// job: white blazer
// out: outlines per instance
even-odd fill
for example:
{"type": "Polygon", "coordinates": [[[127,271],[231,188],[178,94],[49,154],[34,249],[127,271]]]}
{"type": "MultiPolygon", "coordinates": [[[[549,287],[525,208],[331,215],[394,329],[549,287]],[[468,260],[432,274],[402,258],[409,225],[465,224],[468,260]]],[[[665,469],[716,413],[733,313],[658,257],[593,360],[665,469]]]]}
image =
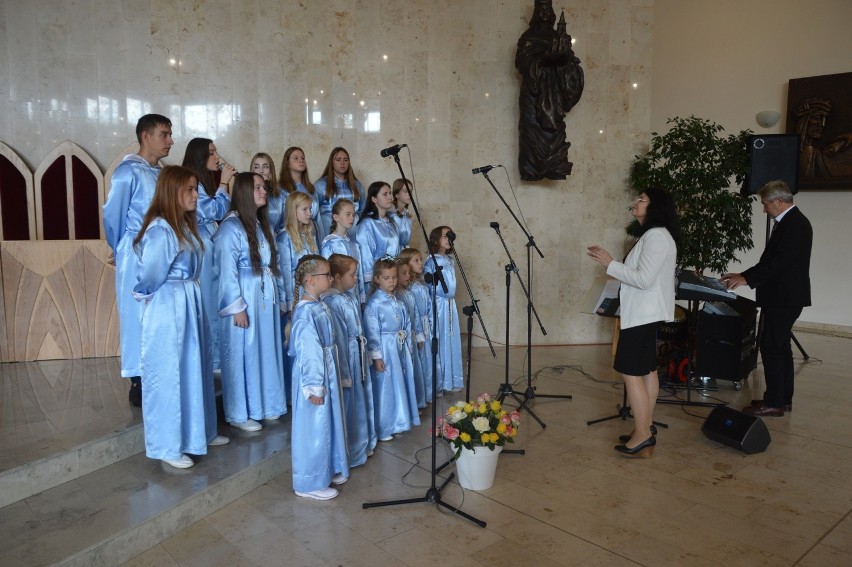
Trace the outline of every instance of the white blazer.
{"type": "Polygon", "coordinates": [[[607,268],[607,274],[621,281],[620,296],[620,308],[621,328],[625,329],[659,321],[670,321],[674,320],[676,279],[675,272],[677,250],[675,242],[665,228],[655,227],[645,232],[627,256],[624,262],[612,261],[607,268]]]}

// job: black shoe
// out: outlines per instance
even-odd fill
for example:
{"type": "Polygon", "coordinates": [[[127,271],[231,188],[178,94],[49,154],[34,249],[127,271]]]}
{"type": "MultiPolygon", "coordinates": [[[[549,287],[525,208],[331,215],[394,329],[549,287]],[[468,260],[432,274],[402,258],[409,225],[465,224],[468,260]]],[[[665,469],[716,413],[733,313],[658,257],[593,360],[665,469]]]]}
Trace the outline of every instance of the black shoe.
{"type": "Polygon", "coordinates": [[[621,453],[626,457],[637,458],[650,458],[653,454],[656,443],[656,438],[652,436],[633,448],[629,448],[625,445],[619,445],[615,446],[615,450],[621,453]]]}
{"type": "MultiPolygon", "coordinates": [[[[619,441],[623,442],[621,443],[626,443],[631,439],[632,435],[628,434],[623,435],[619,436],[619,441]]],[[[652,436],[656,436],[657,432],[657,430],[656,426],[652,424],[650,427],[650,429],[652,436]]]]}
{"type": "Polygon", "coordinates": [[[130,377],[131,384],[130,389],[128,395],[129,402],[135,407],[142,408],[142,392],[141,377],[130,377]]]}

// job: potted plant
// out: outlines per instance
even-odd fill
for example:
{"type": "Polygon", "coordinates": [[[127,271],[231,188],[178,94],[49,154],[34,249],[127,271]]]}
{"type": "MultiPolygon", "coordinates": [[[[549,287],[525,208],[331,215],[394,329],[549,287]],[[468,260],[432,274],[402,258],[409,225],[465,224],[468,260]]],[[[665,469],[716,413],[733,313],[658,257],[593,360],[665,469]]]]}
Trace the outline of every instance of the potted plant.
{"type": "MultiPolygon", "coordinates": [[[[752,199],[730,189],[741,186],[748,171],[747,139],[753,133],[747,129],[727,136],[722,135],[723,127],[708,120],[691,116],[687,118],[675,117],[666,121],[672,128],[665,134],[652,133],[649,151],[641,156],[636,156],[631,168],[629,179],[630,186],[638,193],[651,186],[667,190],[673,195],[677,204],[683,237],[678,247],[678,267],[691,268],[700,273],[706,270],[720,274],[725,272],[729,263],[736,259],[737,251],[747,251],[753,246],[751,221],[752,211],[752,199]]],[[[639,225],[635,220],[628,228],[628,233],[635,236],[639,225]]]]}
{"type": "Polygon", "coordinates": [[[457,470],[460,484],[465,488],[481,490],[492,486],[497,463],[497,458],[505,443],[514,443],[513,439],[517,434],[521,414],[517,411],[508,412],[503,409],[502,404],[487,393],[483,393],[473,401],[459,401],[449,407],[442,421],[441,434],[456,450],[454,458],[457,463],[457,470]]]}

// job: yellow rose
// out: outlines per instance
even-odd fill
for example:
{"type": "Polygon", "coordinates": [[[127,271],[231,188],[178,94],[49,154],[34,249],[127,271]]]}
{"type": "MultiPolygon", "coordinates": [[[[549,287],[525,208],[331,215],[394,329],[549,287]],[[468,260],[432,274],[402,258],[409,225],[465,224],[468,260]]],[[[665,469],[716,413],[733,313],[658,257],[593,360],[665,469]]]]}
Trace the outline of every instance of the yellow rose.
{"type": "Polygon", "coordinates": [[[465,413],[470,414],[473,412],[474,407],[470,404],[468,403],[463,408],[465,413]]]}
{"type": "Polygon", "coordinates": [[[506,425],[501,423],[497,425],[496,429],[497,433],[501,434],[505,434],[506,432],[506,425]]]}
{"type": "Polygon", "coordinates": [[[499,435],[496,433],[491,433],[490,436],[490,441],[493,443],[495,443],[499,441],[499,435]]]}
{"type": "Polygon", "coordinates": [[[478,413],[483,414],[485,414],[487,410],[487,408],[486,404],[483,403],[479,405],[477,409],[478,413]]]}
{"type": "Polygon", "coordinates": [[[465,432],[461,432],[459,436],[460,439],[463,443],[467,443],[471,441],[471,435],[465,432]]]}
{"type": "Polygon", "coordinates": [[[504,410],[500,410],[498,414],[498,418],[502,418],[503,416],[507,414],[508,413],[504,410]]]}
{"type": "Polygon", "coordinates": [[[490,407],[492,411],[497,412],[501,410],[501,404],[498,400],[494,400],[490,402],[490,407]]]}
{"type": "Polygon", "coordinates": [[[481,437],[480,442],[484,445],[488,444],[490,440],[490,434],[486,433],[483,433],[481,437]]]}

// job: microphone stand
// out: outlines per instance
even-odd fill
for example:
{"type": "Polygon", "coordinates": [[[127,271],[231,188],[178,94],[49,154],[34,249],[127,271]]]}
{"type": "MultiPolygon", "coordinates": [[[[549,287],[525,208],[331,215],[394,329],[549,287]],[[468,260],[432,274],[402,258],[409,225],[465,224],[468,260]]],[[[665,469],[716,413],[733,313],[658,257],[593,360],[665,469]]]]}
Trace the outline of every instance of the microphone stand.
{"type": "Polygon", "coordinates": [[[451,250],[459,269],[462,279],[471,301],[471,305],[463,307],[463,312],[468,318],[468,373],[466,387],[466,400],[470,400],[470,386],[471,376],[470,372],[472,329],[472,316],[474,312],[477,315],[493,357],[496,358],[496,353],[485,326],[478,305],[479,300],[475,299],[455,246],[455,235],[450,231],[447,236],[451,246],[451,250]]]}
{"type": "MultiPolygon", "coordinates": [[[[414,503],[428,502],[441,506],[482,527],[486,527],[486,522],[475,517],[453,506],[442,500],[441,492],[455,476],[451,473],[439,488],[436,484],[436,438],[439,433],[437,426],[437,358],[438,348],[437,325],[433,325],[431,342],[432,366],[432,398],[431,411],[432,415],[431,434],[431,466],[430,470],[431,484],[425,495],[418,498],[404,499],[362,504],[363,509],[414,503]]],[[[430,256],[435,267],[435,272],[429,280],[431,291],[433,321],[437,321],[437,286],[440,284],[444,292],[448,290],[441,272],[442,268],[438,265],[436,257],[430,250],[430,256]]],[[[415,200],[412,197],[412,207],[425,240],[428,244],[428,236],[415,200]]],[[[404,183],[408,185],[397,151],[394,157],[404,183]]]]}
{"type": "MultiPolygon", "coordinates": [[[[511,396],[518,404],[518,411],[526,409],[530,416],[534,418],[542,428],[546,428],[546,424],[527,406],[528,398],[521,398],[517,395],[509,381],[509,377],[510,367],[509,362],[510,305],[511,273],[514,272],[527,299],[530,306],[532,303],[527,289],[525,286],[518,269],[501,234],[498,222],[492,222],[490,225],[495,231],[503,246],[510,263],[505,266],[506,276],[506,324],[505,328],[506,338],[505,359],[506,357],[504,383],[500,385],[497,398],[502,402],[507,396],[511,396]]],[[[537,319],[538,315],[533,309],[537,319]]]]}
{"type": "MultiPolygon", "coordinates": [[[[533,306],[531,293],[532,287],[532,249],[534,248],[540,257],[545,257],[535,242],[534,237],[530,234],[499,191],[488,175],[488,171],[482,171],[483,176],[489,184],[527,238],[527,288],[530,292],[526,295],[528,300],[527,307],[527,387],[524,393],[525,401],[533,400],[537,397],[547,398],[572,399],[572,395],[537,394],[532,384],[532,317],[534,313],[542,335],[548,335],[533,306]]],[[[546,424],[540,423],[543,429],[546,424]]],[[[505,348],[509,349],[508,341],[505,348]]]]}

